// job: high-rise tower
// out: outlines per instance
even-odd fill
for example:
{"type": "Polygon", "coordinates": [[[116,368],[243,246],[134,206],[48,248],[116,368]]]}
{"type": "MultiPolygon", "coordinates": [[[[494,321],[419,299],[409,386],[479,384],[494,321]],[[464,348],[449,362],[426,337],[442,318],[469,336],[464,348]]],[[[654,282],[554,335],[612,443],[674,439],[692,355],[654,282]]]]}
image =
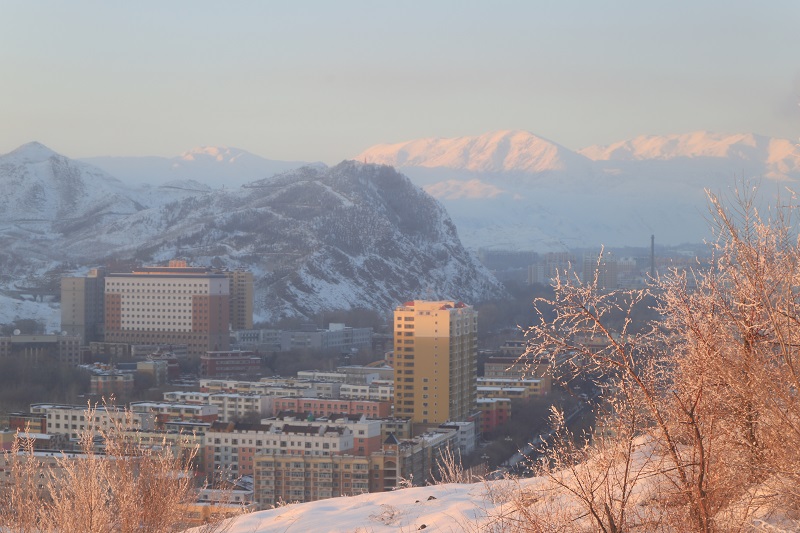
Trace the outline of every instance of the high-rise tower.
{"type": "Polygon", "coordinates": [[[395,417],[410,418],[415,426],[435,426],[447,421],[463,421],[476,411],[477,336],[477,312],[470,306],[460,302],[446,301],[424,301],[416,300],[397,307],[394,315],[395,417]]]}
{"type": "Polygon", "coordinates": [[[104,292],[105,270],[101,268],[91,269],[87,277],[65,277],[61,279],[61,330],[66,331],[69,335],[80,336],[82,345],[87,345],[91,342],[103,340],[104,306],[104,292]]]}

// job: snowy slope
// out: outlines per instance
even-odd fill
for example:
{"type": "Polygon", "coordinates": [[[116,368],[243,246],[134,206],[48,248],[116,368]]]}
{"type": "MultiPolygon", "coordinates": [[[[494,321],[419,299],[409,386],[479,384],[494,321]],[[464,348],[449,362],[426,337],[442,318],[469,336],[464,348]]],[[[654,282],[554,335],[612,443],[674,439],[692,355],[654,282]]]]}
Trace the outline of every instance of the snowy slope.
{"type": "Polygon", "coordinates": [[[493,502],[487,496],[487,488],[482,484],[453,484],[403,489],[397,491],[336,498],[301,504],[293,504],[247,515],[237,518],[228,533],[278,533],[307,532],[322,533],[367,532],[372,533],[418,531],[449,533],[460,531],[480,531],[480,525],[486,524],[494,513],[502,508],[505,502],[493,502]]]}
{"type": "MultiPolygon", "coordinates": [[[[556,482],[544,477],[502,479],[471,484],[443,484],[287,505],[270,510],[244,515],[231,520],[229,533],[282,533],[303,532],[326,533],[378,533],[423,531],[427,533],[549,531],[596,531],[597,527],[583,503],[556,482]],[[525,505],[527,517],[518,515],[515,510],[519,503],[525,505]]],[[[653,531],[654,517],[669,511],[669,497],[676,488],[668,478],[670,470],[662,471],[663,462],[658,453],[640,437],[633,443],[634,449],[629,471],[625,472],[630,483],[627,504],[625,531],[653,531]]],[[[753,508],[753,531],[797,531],[798,521],[787,513],[765,507],[753,508]]],[[[593,495],[598,506],[604,501],[605,474],[615,481],[608,481],[612,486],[623,477],[623,463],[619,463],[615,473],[610,474],[604,469],[595,469],[592,481],[594,488],[601,487],[593,495]]],[[[732,524],[741,526],[737,505],[760,506],[758,499],[733,502],[732,524]]],[[[575,484],[574,474],[568,469],[553,476],[569,485],[575,484]]],[[[725,514],[723,510],[719,515],[721,531],[726,529],[725,514]]],[[[591,470],[593,460],[589,459],[582,468],[591,470]]]]}

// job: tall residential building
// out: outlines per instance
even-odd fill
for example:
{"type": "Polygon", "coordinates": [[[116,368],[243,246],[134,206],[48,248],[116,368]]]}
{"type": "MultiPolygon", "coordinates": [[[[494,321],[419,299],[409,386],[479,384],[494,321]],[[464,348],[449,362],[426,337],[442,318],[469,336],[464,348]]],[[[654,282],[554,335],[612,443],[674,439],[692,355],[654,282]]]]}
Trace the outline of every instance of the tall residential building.
{"type": "Polygon", "coordinates": [[[137,269],[130,273],[111,273],[106,275],[105,290],[105,342],[139,344],[184,344],[188,346],[188,356],[200,356],[209,351],[225,351],[229,349],[229,281],[226,275],[203,268],[187,267],[185,262],[175,261],[168,267],[146,267],[137,269]]]}
{"type": "Polygon", "coordinates": [[[251,272],[242,270],[223,270],[218,272],[224,274],[229,282],[229,317],[231,329],[235,331],[240,330],[251,330],[253,327],[253,306],[254,302],[253,279],[253,275],[251,272]]]}
{"type": "Polygon", "coordinates": [[[67,334],[80,337],[83,345],[103,340],[104,302],[104,286],[105,270],[101,268],[91,269],[87,277],[65,277],[61,279],[61,330],[67,332],[67,334]]]}
{"type": "Polygon", "coordinates": [[[460,302],[446,301],[422,301],[416,300],[397,307],[394,313],[395,417],[410,418],[416,427],[436,426],[447,421],[463,421],[476,412],[477,346],[477,312],[470,306],[460,302]]]}

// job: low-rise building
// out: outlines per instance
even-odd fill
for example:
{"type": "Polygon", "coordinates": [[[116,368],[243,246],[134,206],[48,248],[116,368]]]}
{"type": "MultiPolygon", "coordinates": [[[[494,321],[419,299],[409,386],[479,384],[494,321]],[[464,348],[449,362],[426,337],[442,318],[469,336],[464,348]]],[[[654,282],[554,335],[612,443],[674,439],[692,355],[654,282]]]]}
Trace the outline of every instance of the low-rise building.
{"type": "Polygon", "coordinates": [[[32,361],[38,361],[43,364],[47,361],[56,361],[63,364],[76,365],[81,364],[81,337],[73,335],[44,334],[40,335],[15,335],[8,337],[0,337],[0,358],[28,359],[32,361]]]}
{"type": "Polygon", "coordinates": [[[275,399],[273,406],[274,412],[279,413],[283,411],[303,412],[310,413],[317,417],[322,417],[342,413],[356,415],[365,415],[370,418],[385,418],[391,415],[391,404],[387,402],[382,402],[366,400],[356,400],[303,397],[284,397],[275,399]]]}
{"type": "Polygon", "coordinates": [[[273,402],[276,401],[275,397],[271,396],[254,393],[230,393],[221,392],[208,394],[208,403],[217,407],[219,412],[219,420],[223,422],[231,422],[242,419],[248,416],[258,415],[260,417],[265,417],[273,415],[273,402]]]}
{"type": "Polygon", "coordinates": [[[503,389],[516,388],[524,388],[525,392],[520,396],[514,396],[524,398],[538,396],[545,396],[551,392],[551,380],[546,378],[494,378],[485,377],[478,378],[477,382],[479,391],[478,393],[479,397],[497,397],[499,396],[481,394],[481,387],[486,393],[489,388],[499,388],[503,389]]]}
{"type": "Polygon", "coordinates": [[[342,384],[339,393],[339,397],[345,399],[357,399],[392,402],[394,394],[394,382],[385,380],[375,380],[368,384],[342,384]]]}
{"type": "Polygon", "coordinates": [[[459,421],[457,422],[448,422],[440,425],[438,429],[433,431],[448,430],[452,430],[456,432],[453,442],[462,455],[466,455],[475,450],[477,443],[478,436],[477,432],[478,428],[474,421],[459,421]]]}
{"type": "Polygon", "coordinates": [[[134,374],[130,372],[122,372],[115,370],[102,371],[104,372],[92,373],[90,376],[90,394],[106,397],[121,397],[126,398],[133,391],[134,383],[134,374]]]}
{"type": "Polygon", "coordinates": [[[480,430],[481,434],[486,434],[509,421],[511,417],[512,407],[511,399],[506,397],[496,397],[492,398],[479,398],[477,404],[480,414],[480,430]]]}
{"type": "Polygon", "coordinates": [[[204,422],[213,422],[217,420],[219,412],[218,408],[213,405],[180,403],[170,402],[132,402],[129,410],[133,413],[148,413],[155,416],[157,427],[162,428],[167,421],[182,420],[190,420],[204,422]]]}
{"type": "Polygon", "coordinates": [[[256,454],[282,456],[326,456],[340,454],[353,448],[353,432],[345,427],[324,424],[318,426],[279,421],[266,424],[228,423],[216,422],[209,428],[204,449],[207,472],[225,472],[234,475],[253,475],[253,459],[256,454]]]}
{"type": "Polygon", "coordinates": [[[103,405],[88,410],[86,406],[76,405],[64,405],[44,403],[31,404],[30,410],[32,414],[44,414],[47,420],[47,434],[64,435],[68,438],[75,440],[85,431],[92,431],[95,435],[99,435],[101,431],[110,431],[116,428],[125,430],[134,429],[152,430],[156,425],[156,415],[152,412],[134,412],[120,407],[103,405]]]}
{"type": "Polygon", "coordinates": [[[200,356],[200,375],[204,377],[222,377],[245,376],[257,375],[261,369],[261,358],[251,351],[209,351],[200,356]]]}

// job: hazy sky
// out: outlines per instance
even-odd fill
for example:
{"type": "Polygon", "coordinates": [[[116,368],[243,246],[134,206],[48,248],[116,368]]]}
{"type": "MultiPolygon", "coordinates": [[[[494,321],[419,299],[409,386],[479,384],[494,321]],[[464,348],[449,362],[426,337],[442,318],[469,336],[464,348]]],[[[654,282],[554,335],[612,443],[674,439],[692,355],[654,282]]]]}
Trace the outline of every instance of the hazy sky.
{"type": "Polygon", "coordinates": [[[643,134],[681,133],[700,129],[731,133],[750,132],[795,139],[800,135],[800,6],[798,0],[654,1],[376,1],[213,1],[59,2],[7,0],[0,2],[0,154],[35,139],[70,157],[109,155],[174,155],[200,145],[232,145],[271,159],[339,162],[374,144],[419,138],[475,135],[498,129],[524,129],[572,148],[624,139],[643,134]]]}

